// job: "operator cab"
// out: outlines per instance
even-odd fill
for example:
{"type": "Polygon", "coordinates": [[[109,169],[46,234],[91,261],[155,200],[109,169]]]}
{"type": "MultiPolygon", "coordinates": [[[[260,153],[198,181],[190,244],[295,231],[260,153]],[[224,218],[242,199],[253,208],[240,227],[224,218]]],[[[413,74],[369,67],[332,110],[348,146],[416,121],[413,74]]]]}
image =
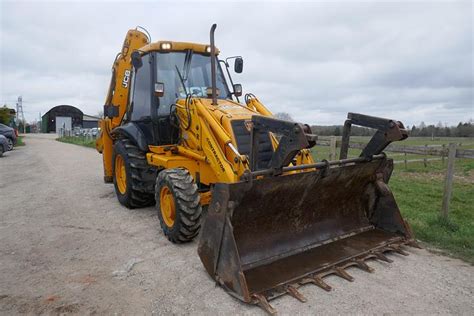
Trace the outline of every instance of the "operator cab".
{"type": "MultiPolygon", "coordinates": [[[[211,61],[210,46],[188,43],[164,42],[157,42],[146,46],[139,51],[132,54],[133,69],[132,73],[129,106],[125,120],[137,124],[142,131],[149,145],[163,145],[176,143],[178,139],[178,128],[174,122],[175,103],[180,99],[184,99],[188,97],[211,98],[212,90],[211,61]]],[[[230,91],[220,63],[225,65],[228,77],[232,84],[228,61],[219,61],[216,56],[216,98],[232,100],[233,96],[238,99],[241,93],[241,85],[232,85],[234,89],[230,91]]],[[[234,70],[241,73],[243,62],[239,55],[236,59],[234,70]]]]}

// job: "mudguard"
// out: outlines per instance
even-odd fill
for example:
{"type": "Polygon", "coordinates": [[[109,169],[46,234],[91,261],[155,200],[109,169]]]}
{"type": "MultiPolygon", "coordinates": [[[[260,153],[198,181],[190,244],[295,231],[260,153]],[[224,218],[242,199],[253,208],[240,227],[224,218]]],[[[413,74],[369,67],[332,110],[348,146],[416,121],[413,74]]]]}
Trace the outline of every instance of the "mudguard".
{"type": "Polygon", "coordinates": [[[115,137],[121,134],[126,135],[128,139],[129,139],[138,146],[140,150],[144,152],[148,152],[148,144],[145,136],[141,129],[134,123],[130,122],[123,125],[117,127],[112,130],[111,134],[115,137]]]}

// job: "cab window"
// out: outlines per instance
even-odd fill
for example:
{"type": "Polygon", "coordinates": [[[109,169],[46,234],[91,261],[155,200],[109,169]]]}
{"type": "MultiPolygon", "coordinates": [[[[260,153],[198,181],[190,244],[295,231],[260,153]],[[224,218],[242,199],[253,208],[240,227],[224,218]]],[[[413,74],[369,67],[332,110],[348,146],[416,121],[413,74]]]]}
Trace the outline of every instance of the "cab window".
{"type": "Polygon", "coordinates": [[[142,58],[143,64],[140,68],[135,70],[133,81],[133,85],[132,104],[133,108],[131,120],[134,121],[141,121],[145,120],[150,119],[151,112],[152,96],[152,83],[151,72],[150,55],[144,55],[142,58]]]}

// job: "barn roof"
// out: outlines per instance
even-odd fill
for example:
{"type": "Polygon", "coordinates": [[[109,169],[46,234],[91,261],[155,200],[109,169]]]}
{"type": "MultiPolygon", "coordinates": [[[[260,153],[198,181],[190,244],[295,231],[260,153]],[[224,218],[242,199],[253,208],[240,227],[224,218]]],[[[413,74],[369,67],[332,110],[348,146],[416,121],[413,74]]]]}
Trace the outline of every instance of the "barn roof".
{"type": "Polygon", "coordinates": [[[43,117],[50,114],[51,112],[62,111],[69,111],[79,113],[83,116],[83,112],[79,109],[78,108],[71,105],[59,105],[52,108],[47,112],[43,115],[43,117]]]}

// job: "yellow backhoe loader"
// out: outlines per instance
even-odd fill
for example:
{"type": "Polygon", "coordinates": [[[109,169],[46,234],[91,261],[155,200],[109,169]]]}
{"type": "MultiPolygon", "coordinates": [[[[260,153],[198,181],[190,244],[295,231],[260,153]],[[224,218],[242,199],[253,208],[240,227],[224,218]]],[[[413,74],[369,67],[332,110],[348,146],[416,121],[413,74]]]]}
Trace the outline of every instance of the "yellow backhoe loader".
{"type": "Polygon", "coordinates": [[[164,235],[173,243],[189,242],[199,235],[198,253],[209,275],[231,295],[245,302],[259,305],[271,314],[276,312],[268,301],[286,293],[301,301],[307,300],[297,288],[310,283],[327,290],[332,288],[322,279],[329,274],[337,275],[349,281],[354,280],[344,268],[352,266],[371,272],[365,260],[371,258],[390,261],[384,254],[389,251],[406,254],[402,247],[415,244],[409,226],[403,219],[388,185],[394,163],[382,153],[389,143],[407,138],[403,124],[399,121],[350,113],[344,125],[340,157],[337,161],[314,161],[310,149],[318,141],[308,125],[276,119],[268,109],[252,94],[247,94],[241,103],[242,86],[233,83],[229,69],[232,60],[235,73],[242,73],[243,61],[240,56],[220,60],[214,42],[215,24],[210,30],[210,44],[165,41],[151,42],[147,32],[138,28],[128,31],[122,49],[113,62],[111,83],[104,107],[104,118],[100,121],[101,134],[97,141],[97,150],[103,154],[104,182],[113,182],[119,202],[129,208],[143,207],[155,204],[164,235]],[[347,158],[351,125],[372,127],[376,132],[358,158],[347,158]]]}

